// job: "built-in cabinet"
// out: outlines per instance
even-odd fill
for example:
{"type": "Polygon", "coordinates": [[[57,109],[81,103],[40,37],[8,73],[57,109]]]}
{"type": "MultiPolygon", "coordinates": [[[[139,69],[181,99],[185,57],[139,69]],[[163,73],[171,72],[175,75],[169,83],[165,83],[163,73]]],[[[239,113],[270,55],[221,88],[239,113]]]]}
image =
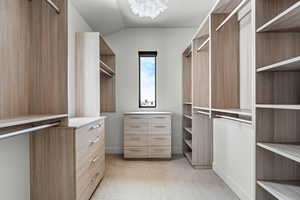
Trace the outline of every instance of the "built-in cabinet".
{"type": "Polygon", "coordinates": [[[124,114],[124,158],[171,158],[171,135],[172,137],[171,128],[171,113],[167,112],[129,112],[124,114]]]}

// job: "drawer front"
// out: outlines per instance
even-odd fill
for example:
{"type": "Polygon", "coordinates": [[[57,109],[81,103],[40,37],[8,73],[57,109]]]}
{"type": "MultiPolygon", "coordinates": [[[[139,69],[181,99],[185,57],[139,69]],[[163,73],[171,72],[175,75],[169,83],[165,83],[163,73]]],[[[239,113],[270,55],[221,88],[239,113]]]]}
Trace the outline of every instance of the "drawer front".
{"type": "Polygon", "coordinates": [[[153,134],[169,134],[171,133],[171,129],[170,124],[151,124],[150,129],[150,133],[153,134]]]}
{"type": "Polygon", "coordinates": [[[171,158],[171,147],[166,147],[152,146],[150,147],[149,148],[149,157],[154,158],[171,158]]]}
{"type": "Polygon", "coordinates": [[[104,124],[104,120],[100,120],[90,125],[76,130],[76,151],[79,155],[80,157],[80,154],[84,154],[87,152],[91,151],[92,148],[93,150],[101,140],[104,140],[105,130],[104,124]]]}
{"type": "Polygon", "coordinates": [[[124,124],[125,134],[129,133],[142,134],[147,134],[149,129],[149,127],[148,123],[126,123],[124,124]]]}
{"type": "Polygon", "coordinates": [[[148,147],[126,147],[124,150],[124,157],[127,158],[148,158],[148,147]]]}
{"type": "Polygon", "coordinates": [[[127,123],[138,123],[136,124],[143,123],[147,123],[149,122],[149,118],[148,116],[138,115],[127,115],[129,116],[125,116],[124,121],[125,125],[127,123]]]}
{"type": "Polygon", "coordinates": [[[171,122],[171,116],[167,115],[152,115],[154,116],[150,116],[150,123],[155,123],[155,124],[159,123],[170,124],[171,122]]]}
{"type": "Polygon", "coordinates": [[[171,146],[171,136],[169,135],[150,135],[149,138],[149,145],[152,146],[171,146]]]}
{"type": "Polygon", "coordinates": [[[138,135],[132,134],[128,134],[124,136],[124,146],[126,147],[130,147],[147,146],[148,144],[148,135],[138,135]]]}

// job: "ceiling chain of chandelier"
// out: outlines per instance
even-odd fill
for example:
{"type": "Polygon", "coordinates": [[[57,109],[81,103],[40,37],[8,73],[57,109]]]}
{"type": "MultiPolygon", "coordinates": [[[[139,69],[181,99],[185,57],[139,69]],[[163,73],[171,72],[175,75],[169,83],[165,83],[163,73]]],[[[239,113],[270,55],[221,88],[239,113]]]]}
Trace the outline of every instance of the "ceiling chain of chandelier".
{"type": "Polygon", "coordinates": [[[152,19],[156,18],[157,17],[168,8],[167,6],[168,0],[128,0],[131,9],[134,14],[140,17],[149,17],[152,19]]]}

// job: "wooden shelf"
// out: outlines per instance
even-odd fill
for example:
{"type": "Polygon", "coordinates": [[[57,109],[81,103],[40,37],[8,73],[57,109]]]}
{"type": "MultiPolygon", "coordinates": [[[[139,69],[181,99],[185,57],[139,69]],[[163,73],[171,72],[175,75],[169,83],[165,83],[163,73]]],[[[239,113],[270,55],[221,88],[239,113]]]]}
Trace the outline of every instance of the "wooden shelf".
{"type": "Polygon", "coordinates": [[[190,119],[192,119],[192,116],[184,114],[184,117],[190,119]]]}
{"type": "Polygon", "coordinates": [[[299,1],[293,5],[263,25],[259,28],[258,27],[257,32],[279,31],[300,31],[300,1],[299,1]]]}
{"type": "Polygon", "coordinates": [[[258,186],[259,185],[268,192],[279,200],[299,200],[300,198],[300,181],[278,181],[274,182],[268,181],[257,181],[258,186]]]}
{"type": "Polygon", "coordinates": [[[252,116],[252,111],[249,109],[212,109],[212,111],[225,113],[234,114],[246,116],[252,116]]]}
{"type": "Polygon", "coordinates": [[[192,134],[192,128],[185,127],[184,129],[191,134],[192,134]]]}
{"type": "Polygon", "coordinates": [[[260,108],[273,109],[279,109],[294,110],[300,110],[300,105],[296,104],[298,105],[293,105],[287,104],[283,105],[282,103],[282,105],[278,104],[256,104],[256,108],[260,108]]]}
{"type": "Polygon", "coordinates": [[[186,145],[190,147],[191,151],[192,149],[192,140],[189,140],[185,139],[184,141],[186,145]]]}
{"type": "Polygon", "coordinates": [[[197,52],[201,51],[202,50],[209,44],[210,38],[209,38],[203,42],[197,50],[197,52]]]}
{"type": "Polygon", "coordinates": [[[250,1],[248,0],[244,0],[240,2],[234,9],[225,19],[216,29],[216,31],[220,30],[231,18],[232,17],[236,14],[237,14],[240,9],[247,3],[250,1]]]}
{"type": "Polygon", "coordinates": [[[104,62],[100,60],[100,69],[104,70],[105,71],[111,75],[114,75],[115,73],[110,66],[105,63],[104,62]]]}
{"type": "Polygon", "coordinates": [[[185,102],[182,104],[187,105],[192,105],[192,102],[185,102]]]}
{"type": "Polygon", "coordinates": [[[33,115],[21,116],[14,118],[4,119],[0,120],[0,128],[5,128],[15,126],[23,125],[32,123],[45,121],[50,120],[64,118],[69,116],[66,114],[62,114],[60,115],[33,115]]]}
{"type": "Polygon", "coordinates": [[[184,154],[187,159],[190,163],[192,165],[193,165],[192,162],[192,152],[184,152],[184,154]]]}
{"type": "Polygon", "coordinates": [[[259,143],[256,145],[264,149],[265,149],[282,156],[292,160],[300,163],[300,145],[286,144],[267,143],[266,143],[259,143]]]}
{"type": "Polygon", "coordinates": [[[294,58],[292,58],[270,65],[258,68],[257,71],[257,72],[272,71],[299,71],[300,69],[300,56],[294,58]]]}

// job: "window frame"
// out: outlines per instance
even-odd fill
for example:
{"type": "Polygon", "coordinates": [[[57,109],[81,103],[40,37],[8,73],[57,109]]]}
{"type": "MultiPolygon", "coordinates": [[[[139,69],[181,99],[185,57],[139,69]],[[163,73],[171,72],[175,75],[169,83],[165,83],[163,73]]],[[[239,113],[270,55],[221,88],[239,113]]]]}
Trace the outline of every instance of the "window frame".
{"type": "Polygon", "coordinates": [[[157,108],[157,51],[140,51],[138,52],[139,68],[139,100],[138,98],[139,104],[139,108],[157,108]],[[154,106],[143,106],[141,103],[141,57],[155,57],[155,97],[154,106]]]}

